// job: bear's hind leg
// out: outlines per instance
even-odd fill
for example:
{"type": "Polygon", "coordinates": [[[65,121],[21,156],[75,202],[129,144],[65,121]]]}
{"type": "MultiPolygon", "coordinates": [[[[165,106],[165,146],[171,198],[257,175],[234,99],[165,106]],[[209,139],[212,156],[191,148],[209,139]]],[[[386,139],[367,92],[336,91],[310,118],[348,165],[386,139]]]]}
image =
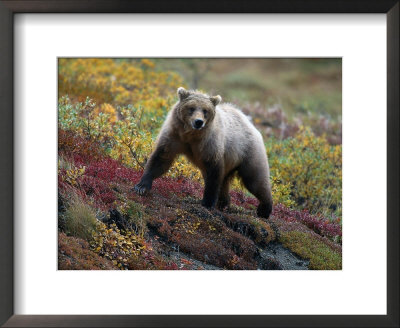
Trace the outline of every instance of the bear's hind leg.
{"type": "Polygon", "coordinates": [[[231,180],[231,176],[228,176],[224,178],[219,195],[218,199],[217,208],[221,210],[228,206],[229,206],[230,202],[229,188],[231,180]]]}
{"type": "Polygon", "coordinates": [[[239,168],[238,172],[245,186],[259,201],[259,205],[257,209],[257,215],[266,219],[268,219],[272,210],[272,198],[269,181],[268,180],[268,169],[257,167],[253,165],[249,164],[250,165],[243,165],[239,168]]]}

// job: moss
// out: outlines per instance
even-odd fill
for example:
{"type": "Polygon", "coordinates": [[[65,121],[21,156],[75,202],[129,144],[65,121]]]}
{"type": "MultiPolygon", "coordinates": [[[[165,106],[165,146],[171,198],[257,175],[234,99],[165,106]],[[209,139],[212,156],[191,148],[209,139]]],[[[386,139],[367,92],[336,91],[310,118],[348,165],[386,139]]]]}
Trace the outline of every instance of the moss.
{"type": "Polygon", "coordinates": [[[261,219],[260,218],[252,217],[254,218],[249,217],[248,219],[251,225],[252,224],[255,228],[255,236],[254,241],[260,245],[264,245],[268,244],[276,239],[276,235],[274,231],[270,225],[261,219]]]}
{"type": "Polygon", "coordinates": [[[310,269],[319,270],[342,270],[342,261],[341,254],[328,246],[316,238],[313,238],[310,233],[295,231],[280,232],[279,241],[286,247],[299,256],[310,261],[310,269]]]}

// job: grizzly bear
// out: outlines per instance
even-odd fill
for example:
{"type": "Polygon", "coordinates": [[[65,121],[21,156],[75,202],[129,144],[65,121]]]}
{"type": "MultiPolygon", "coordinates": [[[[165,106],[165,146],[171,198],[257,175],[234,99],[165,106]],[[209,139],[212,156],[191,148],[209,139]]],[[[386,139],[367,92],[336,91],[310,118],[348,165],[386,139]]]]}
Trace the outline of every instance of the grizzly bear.
{"type": "Polygon", "coordinates": [[[143,176],[134,189],[138,194],[143,195],[151,189],[153,180],[159,177],[167,171],[178,154],[183,154],[200,169],[205,183],[202,205],[208,208],[216,206],[221,209],[229,205],[230,200],[229,191],[230,181],[236,171],[246,187],[259,201],[257,212],[258,216],[268,219],[272,209],[272,201],[269,177],[269,167],[266,152],[261,134],[244,114],[232,104],[221,102],[221,96],[212,96],[180,87],[178,91],[179,100],[168,114],[157,138],[155,149],[146,164],[143,176]]]}

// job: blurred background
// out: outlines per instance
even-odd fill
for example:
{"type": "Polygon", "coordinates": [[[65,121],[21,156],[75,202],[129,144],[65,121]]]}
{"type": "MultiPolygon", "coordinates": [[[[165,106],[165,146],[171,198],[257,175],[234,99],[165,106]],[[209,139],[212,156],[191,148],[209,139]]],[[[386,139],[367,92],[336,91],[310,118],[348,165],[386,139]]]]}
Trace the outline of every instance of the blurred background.
{"type": "Polygon", "coordinates": [[[288,113],[303,112],[309,111],[334,117],[341,116],[341,59],[281,59],[272,59],[153,59],[159,70],[174,70],[184,77],[190,88],[207,90],[211,93],[222,93],[229,101],[254,102],[259,102],[264,105],[269,106],[280,103],[288,113]]]}
{"type": "Polygon", "coordinates": [[[245,112],[254,118],[254,123],[265,130],[266,134],[274,134],[279,137],[292,136],[301,124],[313,127],[313,131],[318,135],[325,133],[330,142],[334,144],[341,143],[342,87],[342,62],[340,58],[273,58],[267,59],[255,58],[245,59],[152,59],[156,64],[157,69],[174,71],[179,73],[191,89],[199,89],[211,94],[219,94],[223,97],[223,101],[235,103],[245,112]]]}

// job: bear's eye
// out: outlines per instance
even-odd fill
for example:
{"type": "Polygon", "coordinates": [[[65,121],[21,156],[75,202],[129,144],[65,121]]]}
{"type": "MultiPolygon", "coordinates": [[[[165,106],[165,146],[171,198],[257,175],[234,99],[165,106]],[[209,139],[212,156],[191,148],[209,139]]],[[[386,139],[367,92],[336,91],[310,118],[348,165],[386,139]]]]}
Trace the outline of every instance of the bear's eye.
{"type": "Polygon", "coordinates": [[[203,113],[206,118],[207,112],[207,110],[203,109],[203,113]]]}
{"type": "Polygon", "coordinates": [[[189,109],[189,113],[192,114],[194,113],[195,109],[196,108],[190,107],[189,109]]]}

